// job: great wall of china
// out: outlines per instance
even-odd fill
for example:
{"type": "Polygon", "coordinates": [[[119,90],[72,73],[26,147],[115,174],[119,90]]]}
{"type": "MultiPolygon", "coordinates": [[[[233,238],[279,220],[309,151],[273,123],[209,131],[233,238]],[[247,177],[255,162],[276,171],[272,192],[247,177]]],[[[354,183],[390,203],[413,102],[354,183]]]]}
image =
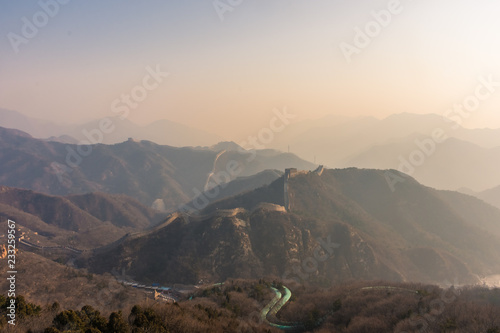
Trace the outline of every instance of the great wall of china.
{"type": "Polygon", "coordinates": [[[321,176],[324,170],[325,169],[323,165],[319,165],[318,168],[312,171],[298,170],[295,168],[289,168],[285,169],[284,182],[284,206],[286,210],[286,211],[290,211],[290,202],[289,183],[289,179],[295,177],[299,175],[311,173],[315,173],[320,176],[321,176]]]}

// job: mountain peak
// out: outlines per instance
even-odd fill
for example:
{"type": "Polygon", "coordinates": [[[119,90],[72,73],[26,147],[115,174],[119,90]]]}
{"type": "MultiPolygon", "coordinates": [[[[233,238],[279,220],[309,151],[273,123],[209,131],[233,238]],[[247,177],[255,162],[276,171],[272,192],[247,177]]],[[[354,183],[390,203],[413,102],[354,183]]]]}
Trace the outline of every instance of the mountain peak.
{"type": "Polygon", "coordinates": [[[234,142],[232,141],[223,141],[211,146],[210,149],[217,152],[224,151],[222,150],[229,151],[240,151],[244,150],[243,148],[234,142]]]}

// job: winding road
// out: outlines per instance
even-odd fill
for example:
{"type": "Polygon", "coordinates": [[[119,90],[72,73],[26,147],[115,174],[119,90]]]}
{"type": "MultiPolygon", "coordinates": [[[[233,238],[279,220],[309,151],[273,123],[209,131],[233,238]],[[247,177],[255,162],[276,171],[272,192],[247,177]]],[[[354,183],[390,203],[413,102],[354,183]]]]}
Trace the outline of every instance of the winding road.
{"type": "Polygon", "coordinates": [[[276,315],[281,309],[290,299],[292,294],[290,290],[285,286],[283,286],[284,294],[281,293],[277,288],[271,287],[275,294],[275,297],[262,309],[261,314],[261,320],[269,325],[282,330],[288,331],[292,331],[303,330],[304,328],[303,324],[299,323],[289,322],[281,322],[277,321],[276,315]],[[275,321],[269,321],[268,316],[274,317],[275,321]]]}
{"type": "MultiPolygon", "coordinates": [[[[299,322],[281,322],[276,318],[277,314],[290,299],[292,294],[290,290],[285,286],[283,286],[284,294],[282,294],[276,287],[271,287],[275,294],[275,296],[262,310],[260,316],[262,321],[273,327],[286,331],[305,331],[305,325],[299,322]],[[272,322],[267,318],[271,317],[272,322]]],[[[373,291],[382,290],[396,292],[406,292],[414,294],[419,294],[419,291],[405,288],[389,286],[370,286],[368,287],[364,287],[350,291],[344,296],[346,297],[362,291],[373,291]]],[[[327,317],[331,315],[333,311],[331,311],[319,319],[316,324],[318,326],[325,321],[327,317]]]]}

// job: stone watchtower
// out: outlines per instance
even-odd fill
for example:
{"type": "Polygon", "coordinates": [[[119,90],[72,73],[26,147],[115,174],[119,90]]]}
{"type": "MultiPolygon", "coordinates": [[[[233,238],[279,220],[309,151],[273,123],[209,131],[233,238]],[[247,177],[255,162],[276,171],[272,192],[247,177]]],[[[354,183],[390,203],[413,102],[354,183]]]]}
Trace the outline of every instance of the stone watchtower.
{"type": "Polygon", "coordinates": [[[288,188],[288,179],[297,173],[297,169],[295,168],[287,168],[286,170],[285,168],[284,183],[284,206],[287,211],[291,210],[290,209],[289,193],[288,188]]]}
{"type": "Polygon", "coordinates": [[[288,168],[286,169],[285,170],[285,178],[288,179],[292,176],[298,172],[297,168],[288,168]]]}

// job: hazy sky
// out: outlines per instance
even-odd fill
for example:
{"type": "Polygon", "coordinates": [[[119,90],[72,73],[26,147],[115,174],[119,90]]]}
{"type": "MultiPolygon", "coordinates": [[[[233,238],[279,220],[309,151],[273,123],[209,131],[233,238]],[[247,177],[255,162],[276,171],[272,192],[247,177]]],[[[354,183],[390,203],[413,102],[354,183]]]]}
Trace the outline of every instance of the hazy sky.
{"type": "MultiPolygon", "coordinates": [[[[355,27],[363,28],[373,20],[372,11],[387,10],[393,1],[311,0],[241,0],[240,4],[219,15],[212,0],[161,0],[155,1],[75,0],[59,5],[59,9],[49,6],[52,16],[41,13],[41,4],[49,4],[56,0],[24,1],[0,0],[0,107],[16,110],[28,115],[63,122],[73,122],[114,115],[112,103],[144,81],[148,68],[158,67],[170,74],[140,102],[135,109],[130,109],[129,119],[142,124],[159,119],[167,119],[210,130],[229,138],[252,131],[267,124],[275,107],[286,107],[301,118],[318,117],[327,114],[386,116],[393,113],[408,112],[441,114],[475,92],[479,76],[491,76],[500,83],[500,3],[489,0],[441,0],[401,1],[396,14],[391,15],[390,22],[374,33],[370,43],[347,61],[339,46],[342,42],[354,45],[355,27]],[[26,20],[40,25],[36,33],[26,27],[26,20]]],[[[500,127],[500,86],[498,91],[481,103],[480,108],[463,124],[468,127],[500,127]]],[[[226,7],[239,1],[220,0],[226,7]]]]}

